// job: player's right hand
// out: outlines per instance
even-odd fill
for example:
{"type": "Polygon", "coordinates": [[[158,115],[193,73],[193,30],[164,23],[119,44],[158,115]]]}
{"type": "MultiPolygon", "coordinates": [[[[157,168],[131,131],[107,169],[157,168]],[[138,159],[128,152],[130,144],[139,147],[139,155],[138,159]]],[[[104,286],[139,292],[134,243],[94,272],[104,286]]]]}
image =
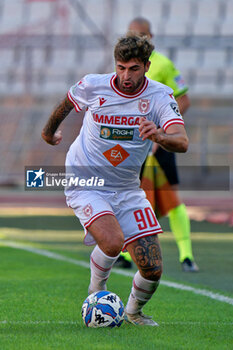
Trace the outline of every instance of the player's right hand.
{"type": "Polygon", "coordinates": [[[62,134],[61,130],[57,130],[59,131],[56,131],[54,135],[50,136],[44,134],[46,133],[42,132],[42,138],[49,144],[53,145],[57,145],[61,142],[62,138],[62,134]]]}

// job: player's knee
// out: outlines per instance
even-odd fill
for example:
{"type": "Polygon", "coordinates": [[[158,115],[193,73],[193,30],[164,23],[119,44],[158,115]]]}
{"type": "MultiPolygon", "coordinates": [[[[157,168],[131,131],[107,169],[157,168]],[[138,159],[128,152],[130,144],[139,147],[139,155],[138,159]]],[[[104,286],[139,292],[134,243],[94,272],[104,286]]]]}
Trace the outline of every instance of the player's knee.
{"type": "Polygon", "coordinates": [[[106,255],[112,256],[116,256],[120,254],[121,251],[124,243],[124,238],[120,236],[116,236],[118,237],[110,237],[112,238],[108,240],[105,245],[105,251],[106,255]]]}
{"type": "Polygon", "coordinates": [[[157,264],[152,267],[140,269],[140,274],[146,279],[153,281],[158,281],[160,280],[162,275],[163,269],[162,261],[159,261],[157,264]]]}

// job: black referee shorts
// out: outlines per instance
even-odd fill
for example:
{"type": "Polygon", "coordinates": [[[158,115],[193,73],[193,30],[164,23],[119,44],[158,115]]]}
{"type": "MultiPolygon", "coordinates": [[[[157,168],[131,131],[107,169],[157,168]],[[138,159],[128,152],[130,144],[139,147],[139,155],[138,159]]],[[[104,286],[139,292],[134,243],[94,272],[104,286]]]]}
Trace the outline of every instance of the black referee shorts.
{"type": "Polygon", "coordinates": [[[171,185],[175,185],[179,184],[178,172],[177,169],[176,162],[176,158],[175,153],[165,151],[163,148],[159,147],[158,146],[157,152],[156,150],[155,156],[160,165],[164,172],[168,180],[168,181],[171,185]]]}

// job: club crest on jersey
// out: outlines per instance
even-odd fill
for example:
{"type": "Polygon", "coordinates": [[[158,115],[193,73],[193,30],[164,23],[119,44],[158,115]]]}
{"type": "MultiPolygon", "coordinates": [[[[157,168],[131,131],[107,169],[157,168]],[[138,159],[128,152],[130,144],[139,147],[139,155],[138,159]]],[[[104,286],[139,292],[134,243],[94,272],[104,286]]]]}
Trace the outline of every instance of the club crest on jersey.
{"type": "Polygon", "coordinates": [[[181,116],[178,105],[175,103],[170,103],[170,105],[172,109],[177,115],[177,116],[181,116]]]}
{"type": "Polygon", "coordinates": [[[147,99],[140,99],[139,102],[138,107],[140,112],[144,114],[148,112],[149,108],[150,101],[147,99]]]}
{"type": "Polygon", "coordinates": [[[93,213],[93,209],[90,203],[88,204],[83,208],[83,212],[86,217],[90,217],[93,213]]]}

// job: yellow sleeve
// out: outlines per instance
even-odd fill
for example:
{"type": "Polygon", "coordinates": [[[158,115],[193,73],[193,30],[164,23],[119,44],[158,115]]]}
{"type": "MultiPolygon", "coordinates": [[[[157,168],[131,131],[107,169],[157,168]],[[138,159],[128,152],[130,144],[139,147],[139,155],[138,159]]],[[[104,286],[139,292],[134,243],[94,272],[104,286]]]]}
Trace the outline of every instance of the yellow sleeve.
{"type": "Polygon", "coordinates": [[[146,73],[147,77],[153,80],[157,81],[166,85],[172,88],[174,92],[174,97],[177,97],[183,95],[188,91],[188,87],[183,79],[179,70],[177,70],[172,61],[163,55],[159,53],[155,52],[153,52],[150,58],[151,64],[150,68],[147,74],[146,73]]]}

